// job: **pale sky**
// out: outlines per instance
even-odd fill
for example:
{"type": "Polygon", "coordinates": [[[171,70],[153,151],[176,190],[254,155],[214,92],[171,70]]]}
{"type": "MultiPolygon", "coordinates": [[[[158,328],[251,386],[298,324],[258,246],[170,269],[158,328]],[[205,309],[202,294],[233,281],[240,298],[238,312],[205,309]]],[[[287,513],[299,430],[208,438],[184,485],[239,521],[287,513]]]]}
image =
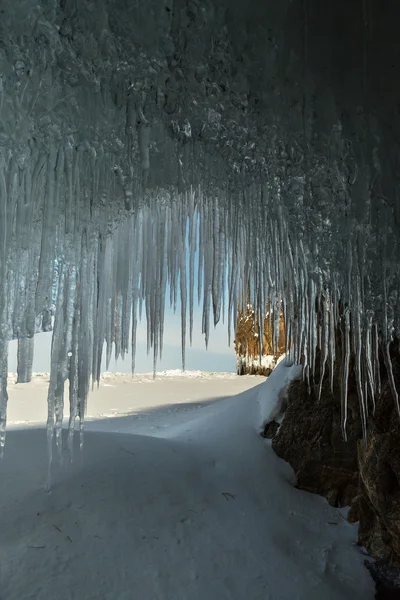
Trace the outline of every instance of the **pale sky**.
{"type": "MultiPolygon", "coordinates": [[[[211,323],[208,349],[206,351],[204,337],[201,333],[202,315],[202,306],[197,304],[198,290],[197,286],[198,274],[198,251],[196,251],[194,265],[194,311],[193,346],[189,347],[189,306],[187,312],[187,335],[186,370],[195,370],[225,372],[236,372],[236,360],[233,343],[228,347],[228,329],[227,322],[223,323],[222,314],[220,322],[215,329],[211,323]]],[[[166,296],[163,358],[158,363],[157,370],[181,369],[181,343],[180,304],[179,293],[177,299],[176,314],[169,306],[169,297],[170,289],[167,283],[166,296]]],[[[138,326],[137,337],[136,372],[151,372],[153,368],[153,354],[147,355],[147,340],[145,314],[143,309],[143,320],[138,326]]],[[[48,372],[50,368],[51,333],[41,333],[36,335],[33,372],[48,372]]],[[[108,370],[115,372],[131,372],[131,357],[129,354],[123,362],[120,358],[117,364],[113,357],[108,370]]],[[[8,371],[15,372],[17,367],[17,340],[10,342],[9,362],[8,371]]],[[[225,293],[228,298],[227,282],[225,273],[225,293]]],[[[189,273],[189,253],[187,253],[187,273],[189,273]]],[[[101,370],[106,371],[106,364],[104,359],[101,370]]],[[[213,323],[212,313],[209,320],[213,323]]],[[[234,336],[232,330],[232,340],[234,336]]]]}
{"type": "MultiPolygon", "coordinates": [[[[186,370],[194,370],[226,372],[235,371],[236,367],[236,362],[233,343],[229,349],[228,342],[227,324],[219,323],[215,329],[211,326],[210,332],[209,348],[206,352],[204,338],[201,333],[201,309],[196,306],[194,314],[193,343],[192,349],[189,345],[189,325],[187,330],[186,370]]],[[[179,311],[175,314],[167,308],[165,316],[163,359],[158,362],[157,370],[176,369],[181,369],[181,350],[180,341],[181,337],[180,318],[179,311]]],[[[40,333],[35,336],[35,348],[33,372],[48,372],[50,367],[51,333],[40,333]]],[[[143,320],[138,326],[137,339],[136,366],[136,372],[152,372],[153,364],[152,355],[147,356],[146,332],[146,324],[143,320]]],[[[120,360],[116,363],[113,357],[108,370],[115,372],[131,372],[131,359],[130,354],[124,361],[120,360]]],[[[10,344],[9,361],[8,372],[15,372],[17,365],[17,343],[15,339],[10,344]]],[[[103,370],[107,369],[104,361],[103,361],[103,370]]]]}

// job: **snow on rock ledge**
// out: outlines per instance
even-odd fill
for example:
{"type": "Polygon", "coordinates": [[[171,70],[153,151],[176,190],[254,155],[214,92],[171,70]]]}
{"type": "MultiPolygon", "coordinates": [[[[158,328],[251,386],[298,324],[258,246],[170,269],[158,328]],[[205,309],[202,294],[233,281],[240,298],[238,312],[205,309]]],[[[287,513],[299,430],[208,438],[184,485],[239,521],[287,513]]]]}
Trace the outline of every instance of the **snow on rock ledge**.
{"type": "Polygon", "coordinates": [[[286,357],[282,356],[278,361],[277,365],[265,382],[259,388],[257,401],[260,413],[259,428],[259,432],[263,433],[267,424],[272,421],[280,422],[285,411],[286,407],[288,388],[293,381],[301,379],[302,374],[302,370],[301,366],[288,363],[286,357]]]}

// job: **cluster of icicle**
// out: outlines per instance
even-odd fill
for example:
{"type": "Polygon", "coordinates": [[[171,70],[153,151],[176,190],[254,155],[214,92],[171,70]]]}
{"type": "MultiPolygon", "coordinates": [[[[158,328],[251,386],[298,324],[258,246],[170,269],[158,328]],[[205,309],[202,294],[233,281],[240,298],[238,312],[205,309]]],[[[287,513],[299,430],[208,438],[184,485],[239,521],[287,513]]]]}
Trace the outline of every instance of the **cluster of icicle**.
{"type": "MultiPolygon", "coordinates": [[[[87,163],[92,157],[87,151],[73,161],[67,149],[41,163],[41,157],[21,170],[16,162],[0,167],[1,286],[0,309],[1,390],[0,395],[0,444],[4,448],[6,423],[8,341],[14,337],[31,339],[37,331],[51,329],[51,309],[55,259],[59,262],[48,397],[48,435],[50,458],[54,436],[61,456],[65,381],[69,380],[70,423],[69,440],[71,455],[76,418],[80,421],[82,446],[85,408],[91,382],[99,381],[104,341],[108,363],[114,344],[116,357],[124,357],[132,344],[132,372],[135,365],[135,334],[138,321],[144,314],[147,324],[148,348],[154,354],[154,369],[163,347],[164,313],[166,301],[175,307],[180,300],[183,368],[187,337],[192,338],[194,302],[203,302],[202,328],[207,346],[210,327],[226,315],[228,327],[235,324],[238,308],[252,302],[260,325],[259,338],[262,344],[265,305],[269,304],[276,348],[278,344],[280,311],[283,306],[286,328],[286,349],[290,359],[303,364],[304,377],[309,383],[314,378],[318,349],[320,353],[320,389],[324,374],[329,372],[331,387],[339,384],[342,388],[344,434],[346,429],[347,396],[350,356],[353,352],[362,421],[365,433],[368,413],[380,391],[379,346],[382,350],[394,396],[398,403],[389,352],[394,326],[396,275],[383,255],[380,272],[368,265],[367,253],[373,238],[358,236],[354,244],[354,229],[332,240],[324,247],[324,223],[317,225],[307,241],[297,233],[300,223],[285,218],[281,181],[277,178],[267,185],[254,184],[239,195],[205,196],[199,187],[183,192],[160,190],[145,196],[139,204],[113,218],[112,209],[92,209],[86,199],[96,185],[97,168],[91,174],[87,163]],[[342,332],[342,382],[334,381],[337,334],[342,332]],[[47,194],[41,212],[36,209],[45,189],[47,194]],[[372,277],[376,278],[381,294],[372,289],[372,277]]],[[[19,357],[21,373],[29,369],[33,348],[21,346],[19,357]]]]}
{"type": "MultiPolygon", "coordinates": [[[[53,329],[47,429],[50,459],[55,436],[60,455],[65,382],[69,380],[70,415],[69,440],[71,452],[76,418],[80,420],[82,444],[86,400],[91,383],[99,380],[104,341],[109,358],[114,343],[116,355],[125,356],[131,343],[134,369],[136,325],[142,314],[147,320],[148,345],[156,360],[162,351],[165,303],[180,300],[182,320],[182,358],[193,328],[193,306],[198,297],[203,305],[202,327],[207,345],[210,327],[225,315],[230,329],[240,306],[252,303],[260,328],[259,339],[262,344],[265,308],[268,304],[277,348],[281,308],[285,318],[287,351],[292,360],[303,364],[304,378],[311,384],[317,371],[341,389],[344,435],[346,431],[348,375],[353,357],[364,436],[368,417],[380,392],[380,356],[384,359],[395,403],[399,406],[389,351],[393,338],[400,338],[400,207],[395,159],[389,160],[387,147],[397,156],[398,140],[390,119],[380,119],[368,107],[368,53],[371,46],[364,21],[355,44],[352,24],[343,47],[337,41],[335,2],[319,16],[332,43],[325,63],[318,65],[319,20],[310,35],[307,18],[299,29],[295,9],[308,3],[288,2],[260,10],[261,27],[257,28],[253,14],[243,19],[241,2],[228,11],[212,0],[182,3],[154,0],[147,3],[99,2],[33,2],[31,11],[20,1],[5,8],[0,21],[0,312],[0,453],[5,444],[8,340],[18,338],[21,381],[29,378],[35,332],[53,329]],[[358,49],[365,54],[363,82],[347,73],[343,90],[337,59],[358,49]],[[340,345],[341,381],[335,379],[340,345]],[[56,308],[52,309],[54,287],[57,291],[56,308]],[[54,261],[60,266],[54,282],[54,261]]],[[[398,94],[384,96],[388,104],[398,94]]]]}

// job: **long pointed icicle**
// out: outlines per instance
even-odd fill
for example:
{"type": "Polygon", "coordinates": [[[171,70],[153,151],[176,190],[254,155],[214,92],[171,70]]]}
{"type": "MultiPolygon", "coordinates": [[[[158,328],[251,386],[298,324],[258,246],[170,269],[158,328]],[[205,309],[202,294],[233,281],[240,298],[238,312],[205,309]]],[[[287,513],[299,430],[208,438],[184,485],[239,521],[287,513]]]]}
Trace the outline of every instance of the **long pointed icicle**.
{"type": "MultiPolygon", "coordinates": [[[[236,325],[237,310],[251,301],[259,328],[260,346],[266,306],[273,333],[274,353],[278,347],[281,314],[285,323],[285,345],[292,358],[303,365],[304,378],[311,387],[319,354],[321,362],[318,395],[328,366],[332,391],[336,366],[336,329],[341,319],[343,324],[342,404],[344,433],[346,428],[347,390],[345,380],[349,373],[351,354],[354,350],[361,415],[365,432],[368,405],[380,395],[379,336],[387,343],[382,348],[391,386],[395,390],[389,354],[390,334],[396,331],[395,317],[385,316],[387,325],[378,327],[366,284],[360,281],[366,271],[358,266],[358,254],[347,244],[345,254],[352,257],[346,275],[316,268],[320,250],[311,251],[304,237],[297,236],[285,219],[284,211],[275,208],[269,195],[251,187],[243,195],[243,203],[250,208],[248,217],[225,197],[207,197],[201,189],[176,195],[165,191],[160,202],[148,192],[150,201],[122,218],[102,217],[96,229],[91,226],[91,215],[100,214],[96,202],[87,210],[79,194],[90,196],[110,175],[106,168],[100,172],[76,150],[69,148],[36,165],[34,179],[45,181],[52,200],[48,199],[48,218],[35,231],[39,237],[30,253],[25,247],[18,255],[18,280],[2,292],[7,308],[2,315],[6,331],[9,326],[9,306],[16,307],[11,329],[17,335],[35,330],[35,318],[40,324],[52,307],[47,284],[36,285],[41,273],[47,282],[51,270],[45,259],[39,260],[41,247],[47,254],[47,261],[53,266],[55,251],[46,245],[46,232],[56,225],[57,207],[67,192],[67,210],[75,215],[74,224],[66,232],[63,221],[56,226],[53,238],[57,240],[57,253],[62,263],[57,277],[58,299],[55,311],[55,330],[53,336],[52,371],[49,392],[49,453],[55,431],[60,455],[62,450],[61,433],[64,408],[63,385],[68,378],[72,400],[69,439],[71,447],[75,417],[80,416],[82,431],[89,383],[99,381],[105,342],[107,364],[114,344],[117,357],[126,355],[130,341],[133,371],[135,367],[136,334],[142,306],[146,313],[149,351],[153,352],[154,370],[163,348],[166,295],[174,308],[179,303],[181,308],[182,362],[184,367],[186,339],[186,317],[189,312],[189,337],[192,332],[194,319],[193,305],[197,294],[202,300],[202,330],[207,346],[213,316],[216,324],[224,312],[226,295],[228,326],[236,325]],[[80,179],[78,165],[89,165],[94,179],[80,179]],[[32,288],[39,296],[33,310],[29,302],[32,288]],[[260,202],[268,215],[256,214],[260,202]],[[371,316],[369,322],[364,304],[368,304],[371,316]],[[30,268],[31,278],[24,275],[30,268]],[[37,307],[44,310],[36,316],[37,307]],[[359,309],[359,320],[353,311],[359,309]],[[80,232],[80,222],[86,225],[80,232]]],[[[19,198],[14,175],[3,177],[4,194],[19,198]]],[[[20,188],[37,190],[26,173],[20,188]]],[[[18,211],[26,221],[28,214],[18,205],[18,211]]],[[[7,204],[6,227],[11,222],[7,204]]],[[[12,228],[4,234],[15,236],[12,228]]],[[[16,235],[22,238],[22,229],[16,235]]]]}
{"type": "Polygon", "coordinates": [[[330,298],[328,293],[323,294],[322,316],[323,314],[322,337],[322,347],[321,366],[320,381],[318,391],[318,401],[320,401],[321,397],[322,388],[325,375],[325,369],[329,351],[329,309],[330,307],[329,302],[330,298]]]}
{"type": "Polygon", "coordinates": [[[343,370],[342,375],[342,430],[344,438],[347,442],[347,432],[348,400],[348,381],[349,375],[350,353],[350,315],[347,309],[344,316],[343,346],[344,350],[344,354],[342,370],[343,370]]]}

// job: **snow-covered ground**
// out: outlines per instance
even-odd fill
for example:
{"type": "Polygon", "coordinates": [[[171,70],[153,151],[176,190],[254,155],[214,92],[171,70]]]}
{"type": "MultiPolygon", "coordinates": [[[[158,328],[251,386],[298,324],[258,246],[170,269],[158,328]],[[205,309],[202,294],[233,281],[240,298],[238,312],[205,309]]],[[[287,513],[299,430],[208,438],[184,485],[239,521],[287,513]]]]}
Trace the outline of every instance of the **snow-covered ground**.
{"type": "MultiPolygon", "coordinates": [[[[168,426],[172,417],[174,425],[178,421],[185,420],[189,415],[222,398],[242,392],[260,383],[264,378],[247,376],[238,378],[235,373],[207,373],[199,371],[186,371],[173,370],[158,372],[155,380],[152,373],[137,374],[133,377],[124,373],[103,373],[99,388],[94,390],[89,396],[87,414],[87,427],[92,429],[119,432],[131,432],[134,424],[135,433],[153,433],[168,426]],[[109,418],[114,418],[112,425],[109,418]]],[[[30,384],[16,384],[16,376],[10,373],[8,383],[9,402],[8,411],[8,428],[32,426],[43,424],[47,418],[47,392],[49,381],[49,374],[35,374],[30,384]]],[[[68,422],[68,384],[66,384],[65,421],[68,422]]]]}
{"type": "Polygon", "coordinates": [[[355,545],[356,529],[345,521],[344,512],[331,508],[323,498],[294,489],[292,468],[275,456],[268,443],[259,436],[262,421],[275,411],[281,386],[296,373],[281,363],[265,383],[263,378],[197,374],[177,377],[177,373],[166,373],[154,381],[148,376],[104,376],[99,390],[89,398],[90,421],[86,435],[84,459],[54,470],[51,493],[44,491],[46,472],[46,437],[44,431],[31,423],[44,420],[46,377],[35,377],[31,385],[10,387],[10,421],[15,423],[7,435],[6,456],[0,467],[0,596],[2,600],[339,600],[373,600],[373,583],[363,564],[364,557],[355,545]],[[15,426],[26,418],[31,427],[15,426]]]}

